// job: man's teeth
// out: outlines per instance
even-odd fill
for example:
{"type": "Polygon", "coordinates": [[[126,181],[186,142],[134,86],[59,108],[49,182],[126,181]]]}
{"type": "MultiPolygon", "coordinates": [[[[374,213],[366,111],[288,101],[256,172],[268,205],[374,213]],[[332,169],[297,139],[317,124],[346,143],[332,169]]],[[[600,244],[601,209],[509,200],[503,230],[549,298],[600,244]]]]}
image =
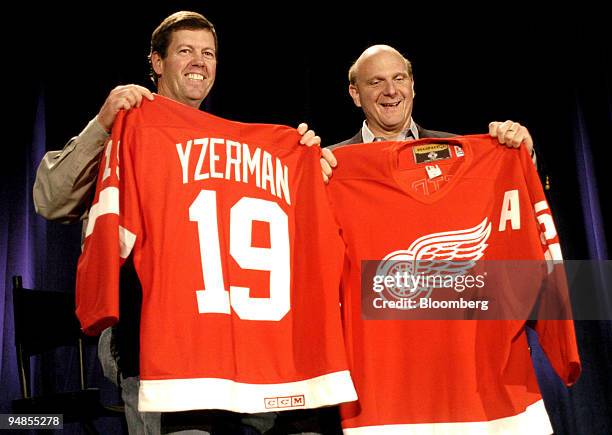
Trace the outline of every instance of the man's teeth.
{"type": "Polygon", "coordinates": [[[395,102],[397,103],[382,103],[382,106],[387,107],[394,107],[398,106],[400,102],[395,102]]]}
{"type": "Polygon", "coordinates": [[[202,81],[204,78],[204,76],[200,74],[190,73],[191,74],[187,74],[187,78],[194,80],[198,80],[202,81]]]}

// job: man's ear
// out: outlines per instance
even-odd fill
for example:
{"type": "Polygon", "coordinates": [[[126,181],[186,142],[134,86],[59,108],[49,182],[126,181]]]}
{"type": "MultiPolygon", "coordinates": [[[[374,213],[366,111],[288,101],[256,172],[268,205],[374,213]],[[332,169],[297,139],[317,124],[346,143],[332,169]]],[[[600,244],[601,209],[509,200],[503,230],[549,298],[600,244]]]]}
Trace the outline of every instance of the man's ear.
{"type": "Polygon", "coordinates": [[[151,55],[151,64],[153,69],[158,76],[161,76],[163,71],[163,60],[160,54],[154,51],[151,55]]]}
{"type": "Polygon", "coordinates": [[[349,93],[354,103],[357,107],[361,107],[360,96],[358,89],[355,85],[351,84],[349,84],[349,93]]]}
{"type": "Polygon", "coordinates": [[[415,95],[414,85],[415,83],[413,79],[412,81],[412,87],[413,99],[415,95]]]}

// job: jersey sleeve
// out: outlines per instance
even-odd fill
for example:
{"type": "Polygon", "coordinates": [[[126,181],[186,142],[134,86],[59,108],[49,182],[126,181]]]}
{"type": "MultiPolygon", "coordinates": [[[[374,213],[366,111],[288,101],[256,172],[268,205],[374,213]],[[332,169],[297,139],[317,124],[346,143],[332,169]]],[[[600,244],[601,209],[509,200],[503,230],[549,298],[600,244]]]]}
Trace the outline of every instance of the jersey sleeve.
{"type": "Polygon", "coordinates": [[[133,170],[129,150],[133,136],[125,121],[125,112],[120,112],[115,122],[111,136],[105,145],[97,179],[96,190],[93,204],[89,212],[89,220],[85,231],[83,249],[77,264],[76,295],[76,312],[84,332],[90,335],[97,335],[105,328],[117,323],[119,315],[119,274],[121,266],[130,254],[136,240],[137,225],[133,224],[137,208],[136,190],[133,182],[133,170]]]}
{"type": "Polygon", "coordinates": [[[581,365],[577,347],[566,275],[563,265],[563,258],[558,235],[549,205],[547,201],[539,178],[535,168],[526,150],[521,150],[521,162],[533,208],[535,223],[538,227],[543,258],[546,262],[546,274],[543,282],[537,307],[535,312],[536,320],[534,328],[537,333],[543,350],[552,366],[566,385],[571,385],[577,381],[581,370],[581,365]]]}

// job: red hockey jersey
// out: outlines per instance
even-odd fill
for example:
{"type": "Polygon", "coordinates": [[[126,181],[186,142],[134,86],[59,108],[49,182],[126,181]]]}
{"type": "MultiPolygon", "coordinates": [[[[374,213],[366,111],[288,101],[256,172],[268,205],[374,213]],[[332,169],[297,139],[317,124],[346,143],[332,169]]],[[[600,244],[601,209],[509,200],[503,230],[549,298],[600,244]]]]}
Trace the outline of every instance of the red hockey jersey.
{"type": "Polygon", "coordinates": [[[342,334],[338,295],[343,246],[328,206],[319,166],[320,149],[298,145],[299,136],[295,130],[285,126],[246,124],[221,119],[157,95],[153,102],[144,101],[141,107],[118,115],[102,161],[77,276],[77,313],[85,332],[93,335],[117,321],[119,268],[130,254],[143,287],[141,338],[139,410],[144,411],[172,411],[215,408],[248,413],[324,406],[357,399],[348,370],[342,334]]]}
{"type": "MultiPolygon", "coordinates": [[[[435,250],[473,255],[482,260],[560,259],[560,251],[557,234],[536,172],[526,150],[507,149],[485,134],[458,138],[348,145],[334,150],[338,165],[328,189],[347,249],[342,284],[342,310],[351,371],[360,398],[357,402],[341,405],[342,423],[346,434],[450,434],[551,434],[552,429],[537,386],[523,320],[362,320],[362,260],[400,258],[413,260],[430,258],[435,250]]],[[[535,324],[541,344],[556,371],[566,384],[574,383],[581,371],[572,320],[540,320],[535,324]]]]}

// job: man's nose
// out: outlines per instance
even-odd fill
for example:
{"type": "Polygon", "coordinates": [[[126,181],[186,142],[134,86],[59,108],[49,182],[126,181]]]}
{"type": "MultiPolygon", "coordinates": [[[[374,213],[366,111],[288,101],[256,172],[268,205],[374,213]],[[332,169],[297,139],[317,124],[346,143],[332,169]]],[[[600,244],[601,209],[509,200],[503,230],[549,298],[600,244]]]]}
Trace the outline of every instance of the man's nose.
{"type": "Polygon", "coordinates": [[[205,61],[204,54],[201,54],[195,53],[193,57],[192,63],[195,65],[199,66],[203,66],[205,65],[205,61]]]}
{"type": "Polygon", "coordinates": [[[384,91],[385,95],[395,95],[397,91],[396,87],[393,81],[392,80],[390,81],[386,81],[385,84],[384,91]]]}

